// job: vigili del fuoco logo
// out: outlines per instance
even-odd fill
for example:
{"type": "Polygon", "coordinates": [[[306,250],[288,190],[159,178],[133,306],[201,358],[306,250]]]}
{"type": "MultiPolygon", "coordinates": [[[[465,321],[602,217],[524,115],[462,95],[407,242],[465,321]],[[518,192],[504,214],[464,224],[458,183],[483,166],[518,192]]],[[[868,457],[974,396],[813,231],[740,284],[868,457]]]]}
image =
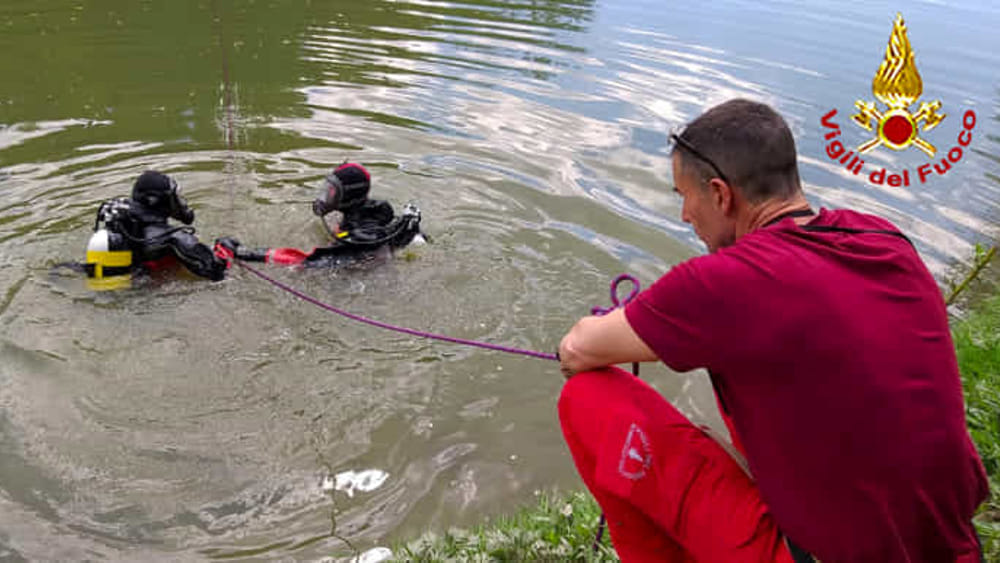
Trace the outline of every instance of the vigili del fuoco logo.
{"type": "Polygon", "coordinates": [[[859,176],[865,163],[861,156],[879,147],[885,147],[897,151],[905,151],[914,147],[930,157],[929,161],[916,167],[912,176],[909,169],[894,171],[879,167],[868,174],[868,179],[872,184],[907,187],[916,182],[925,183],[935,176],[943,176],[964,157],[964,148],[970,145],[976,121],[975,111],[968,109],[962,116],[962,128],[957,136],[956,144],[945,153],[939,154],[936,147],[921,134],[931,131],[947,117],[939,100],[921,101],[915,113],[909,109],[922,96],[923,84],[915,63],[915,56],[906,33],[907,29],[901,14],[897,14],[883,60],[872,81],[872,91],[875,98],[886,106],[886,110],[880,110],[876,102],[861,100],[854,102],[858,112],[850,117],[853,124],[875,135],[853,149],[845,147],[840,126],[834,121],[838,109],[833,109],[823,116],[821,122],[827,133],[823,136],[828,143],[824,150],[829,158],[843,165],[847,171],[859,176]]]}

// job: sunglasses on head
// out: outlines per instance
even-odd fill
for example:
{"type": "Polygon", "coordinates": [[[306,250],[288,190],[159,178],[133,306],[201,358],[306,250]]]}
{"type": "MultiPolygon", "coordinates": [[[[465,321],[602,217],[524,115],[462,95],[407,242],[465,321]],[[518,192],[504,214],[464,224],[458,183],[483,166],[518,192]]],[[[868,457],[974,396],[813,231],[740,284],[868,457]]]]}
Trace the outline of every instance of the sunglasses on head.
{"type": "Polygon", "coordinates": [[[670,139],[691,154],[700,160],[706,163],[711,167],[718,177],[728,184],[730,183],[728,179],[717,165],[713,161],[696,149],[693,145],[678,134],[671,134],[670,139]]]}

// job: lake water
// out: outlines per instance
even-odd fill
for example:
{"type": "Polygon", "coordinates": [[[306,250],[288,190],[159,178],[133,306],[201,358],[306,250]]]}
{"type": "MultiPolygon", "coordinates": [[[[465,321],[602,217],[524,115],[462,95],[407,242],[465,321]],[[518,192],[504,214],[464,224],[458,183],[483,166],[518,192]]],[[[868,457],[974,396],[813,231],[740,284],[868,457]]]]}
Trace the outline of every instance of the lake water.
{"type": "MultiPolygon", "coordinates": [[[[317,246],[325,237],[309,206],[324,173],[346,159],[364,163],[373,172],[375,197],[419,204],[432,243],[377,267],[307,272],[271,267],[266,271],[307,293],[349,311],[419,329],[549,352],[592,305],[606,305],[608,280],[627,270],[647,284],[704,248],[679,217],[679,200],[671,194],[668,135],[715,103],[739,96],[766,101],[785,115],[796,136],[806,194],[815,206],[848,207],[888,217],[911,237],[939,280],[969,258],[974,243],[996,241],[1000,219],[1000,8],[990,3],[915,2],[902,6],[924,87],[921,101],[941,100],[945,121],[921,136],[938,147],[937,162],[955,147],[968,109],[977,116],[970,144],[948,173],[903,187],[873,185],[864,176],[873,169],[913,172],[931,159],[915,148],[869,152],[865,174],[853,175],[827,156],[822,117],[835,108],[845,145],[856,147],[872,136],[849,122],[855,100],[868,100],[899,5],[879,2],[706,2],[675,5],[645,0],[291,2],[6,0],[0,8],[0,507],[0,560],[196,560],[225,558],[315,560],[354,553],[330,529],[362,550],[510,511],[544,489],[582,489],[560,435],[554,407],[562,379],[550,362],[416,339],[352,323],[282,293],[240,269],[218,285],[184,277],[117,292],[92,292],[78,276],[52,266],[82,258],[99,203],[127,193],[135,177],[149,167],[168,172],[185,188],[202,241],[229,234],[251,245],[317,246]]],[[[642,374],[698,422],[718,424],[705,377],[650,367],[642,374]]]]}

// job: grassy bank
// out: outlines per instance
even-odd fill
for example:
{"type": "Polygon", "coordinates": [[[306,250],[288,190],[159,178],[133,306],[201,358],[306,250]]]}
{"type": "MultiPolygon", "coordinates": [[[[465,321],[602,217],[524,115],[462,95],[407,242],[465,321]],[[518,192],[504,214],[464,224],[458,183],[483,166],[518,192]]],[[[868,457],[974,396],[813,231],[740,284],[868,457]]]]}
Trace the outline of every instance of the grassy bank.
{"type": "Polygon", "coordinates": [[[597,552],[592,551],[600,515],[600,509],[589,494],[579,492],[568,495],[542,494],[535,505],[524,509],[512,516],[505,516],[470,530],[451,529],[442,534],[429,534],[393,550],[397,561],[429,562],[436,561],[618,561],[605,531],[597,552]]]}
{"type": "Polygon", "coordinates": [[[1000,561],[1000,294],[981,302],[966,319],[954,323],[953,332],[966,400],[966,412],[968,427],[979,451],[990,479],[991,497],[981,508],[976,520],[977,527],[982,538],[988,561],[1000,561]]]}
{"type": "MultiPolygon", "coordinates": [[[[587,493],[576,493],[565,497],[543,494],[536,506],[526,508],[516,515],[489,522],[469,531],[454,529],[442,534],[430,534],[393,550],[399,561],[416,561],[470,560],[475,561],[616,561],[606,533],[599,553],[591,552],[600,509],[587,493]]],[[[983,541],[987,561],[1000,561],[1000,294],[980,302],[964,319],[954,321],[952,328],[965,394],[968,426],[990,478],[991,496],[981,508],[975,522],[983,541]]]]}

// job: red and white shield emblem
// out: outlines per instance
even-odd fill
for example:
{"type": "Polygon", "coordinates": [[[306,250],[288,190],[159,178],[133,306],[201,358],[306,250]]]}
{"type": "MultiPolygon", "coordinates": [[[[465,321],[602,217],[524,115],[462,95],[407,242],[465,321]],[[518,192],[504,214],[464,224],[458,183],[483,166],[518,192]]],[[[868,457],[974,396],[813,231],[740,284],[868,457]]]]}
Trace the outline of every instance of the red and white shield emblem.
{"type": "Polygon", "coordinates": [[[637,480],[645,475],[651,464],[651,451],[648,438],[642,429],[637,424],[632,423],[624,444],[619,463],[619,473],[628,479],[637,480]]]}

